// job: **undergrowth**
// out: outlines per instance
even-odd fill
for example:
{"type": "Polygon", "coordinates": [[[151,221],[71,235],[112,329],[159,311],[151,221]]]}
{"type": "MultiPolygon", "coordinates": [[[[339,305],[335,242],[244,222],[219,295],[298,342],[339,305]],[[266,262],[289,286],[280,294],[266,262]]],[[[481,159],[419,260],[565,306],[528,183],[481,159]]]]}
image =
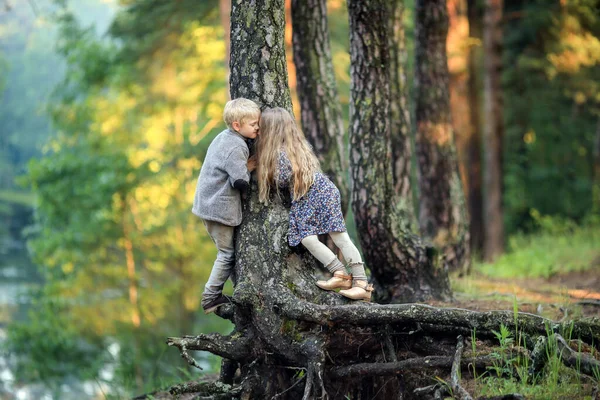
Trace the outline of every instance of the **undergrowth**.
{"type": "Polygon", "coordinates": [[[600,215],[590,215],[581,224],[577,224],[571,220],[556,217],[542,216],[534,210],[532,214],[538,229],[533,234],[516,234],[509,238],[506,253],[501,256],[493,263],[474,263],[474,271],[481,273],[489,277],[505,278],[522,277],[549,277],[558,273],[586,270],[600,263],[600,215]]]}

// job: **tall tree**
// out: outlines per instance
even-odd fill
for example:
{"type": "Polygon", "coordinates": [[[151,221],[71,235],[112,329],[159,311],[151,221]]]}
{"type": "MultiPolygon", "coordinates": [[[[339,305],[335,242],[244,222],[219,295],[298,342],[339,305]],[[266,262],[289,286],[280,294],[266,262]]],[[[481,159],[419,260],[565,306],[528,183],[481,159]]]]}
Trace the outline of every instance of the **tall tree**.
{"type": "Polygon", "coordinates": [[[348,207],[349,189],[347,174],[347,160],[343,145],[343,124],[341,106],[338,98],[332,60],[327,22],[327,9],[326,0],[292,0],[293,49],[296,72],[298,98],[300,103],[302,127],[307,138],[313,147],[323,167],[325,173],[330,176],[340,191],[342,198],[342,211],[345,215],[348,207]]]}
{"type": "Polygon", "coordinates": [[[592,193],[593,209],[596,213],[600,213],[600,117],[597,122],[594,144],[593,159],[593,184],[592,193]]]}
{"type": "Polygon", "coordinates": [[[263,106],[272,107],[277,106],[285,108],[291,111],[292,107],[288,84],[284,37],[285,25],[285,10],[283,0],[278,0],[271,2],[260,0],[255,3],[241,2],[232,5],[231,18],[231,33],[230,90],[232,98],[244,97],[255,101],[263,106]]]}
{"type": "Polygon", "coordinates": [[[462,269],[469,266],[470,259],[468,217],[458,169],[449,102],[448,84],[449,80],[446,50],[446,37],[448,29],[448,15],[445,1],[441,0],[430,1],[418,0],[415,9],[416,23],[416,58],[415,75],[416,97],[416,149],[419,172],[420,208],[419,220],[422,235],[429,239],[445,254],[448,265],[453,269],[462,269]]]}
{"type": "Polygon", "coordinates": [[[365,259],[376,281],[380,298],[386,301],[412,301],[435,297],[443,297],[449,293],[446,273],[436,262],[428,257],[424,247],[399,218],[396,208],[392,175],[390,106],[391,100],[390,82],[392,65],[389,46],[390,6],[383,0],[365,1],[349,1],[352,87],[351,91],[350,168],[354,184],[352,192],[352,207],[365,259]]]}
{"type": "MultiPolygon", "coordinates": [[[[221,24],[223,28],[225,45],[225,54],[226,76],[227,81],[229,84],[229,78],[230,72],[229,68],[230,58],[230,35],[231,31],[230,26],[230,20],[231,0],[219,0],[219,9],[221,24]]],[[[230,90],[227,90],[228,95],[230,90]]]]}
{"type": "Polygon", "coordinates": [[[502,175],[503,131],[504,131],[501,84],[502,62],[502,16],[503,0],[486,0],[484,22],[484,110],[485,118],[484,137],[485,141],[484,162],[484,190],[485,194],[484,211],[484,217],[485,225],[484,258],[489,261],[493,260],[504,251],[504,236],[502,202],[502,175]]]}
{"type": "Polygon", "coordinates": [[[390,119],[392,158],[393,166],[392,171],[394,192],[398,203],[397,207],[401,222],[405,224],[407,229],[416,229],[417,225],[416,216],[413,203],[413,193],[411,181],[411,171],[412,149],[410,138],[412,130],[411,115],[408,98],[407,64],[408,60],[404,25],[405,7],[403,0],[393,0],[390,5],[390,11],[388,15],[389,32],[390,70],[390,119]]]}
{"type": "Polygon", "coordinates": [[[481,254],[483,250],[484,235],[483,224],[483,203],[481,157],[481,139],[480,118],[479,73],[480,47],[477,43],[481,43],[482,31],[481,25],[482,13],[477,0],[467,0],[467,9],[470,45],[468,55],[468,94],[470,125],[471,130],[466,143],[466,162],[468,166],[466,179],[468,206],[470,221],[470,229],[471,251],[481,254]]]}

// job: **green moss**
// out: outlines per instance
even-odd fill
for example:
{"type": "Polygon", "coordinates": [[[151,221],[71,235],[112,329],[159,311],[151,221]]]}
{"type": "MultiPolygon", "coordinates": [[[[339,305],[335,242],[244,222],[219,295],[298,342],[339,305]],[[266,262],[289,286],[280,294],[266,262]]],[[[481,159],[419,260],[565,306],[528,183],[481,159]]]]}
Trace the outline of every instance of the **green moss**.
{"type": "Polygon", "coordinates": [[[289,320],[285,319],[283,323],[280,330],[282,334],[287,335],[294,334],[296,330],[297,324],[298,324],[296,320],[289,320]]]}
{"type": "Polygon", "coordinates": [[[295,293],[297,288],[297,284],[296,286],[295,284],[291,282],[287,282],[286,286],[293,292],[295,293]]]}

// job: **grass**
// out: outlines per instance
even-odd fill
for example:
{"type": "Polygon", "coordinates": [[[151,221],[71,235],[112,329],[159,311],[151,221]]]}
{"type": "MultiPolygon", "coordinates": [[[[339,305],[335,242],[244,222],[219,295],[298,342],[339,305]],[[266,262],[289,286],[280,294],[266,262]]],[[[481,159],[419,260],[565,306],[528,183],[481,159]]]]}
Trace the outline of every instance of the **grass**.
{"type": "MultiPolygon", "coordinates": [[[[572,369],[563,365],[557,353],[557,342],[554,333],[548,329],[548,340],[546,344],[546,355],[548,360],[542,372],[534,377],[529,375],[529,357],[523,356],[523,351],[518,351],[517,346],[526,349],[518,328],[513,332],[501,324],[500,330],[494,333],[498,342],[498,347],[493,348],[491,353],[497,360],[484,373],[478,376],[474,374],[475,387],[477,396],[500,396],[514,393],[518,393],[529,399],[551,400],[568,399],[591,399],[592,384],[590,379],[586,379],[586,385],[582,381],[582,376],[577,369],[572,369]]],[[[473,355],[478,353],[475,345],[476,337],[474,330],[471,336],[473,355]]],[[[570,332],[564,332],[565,338],[570,338],[570,332]]]]}
{"type": "MultiPolygon", "coordinates": [[[[568,318],[577,317],[578,309],[573,303],[569,289],[561,286],[565,281],[562,277],[548,282],[544,279],[556,275],[561,276],[576,271],[586,271],[600,266],[600,216],[591,216],[578,225],[569,220],[539,216],[534,211],[533,216],[537,224],[537,231],[531,235],[517,234],[509,239],[507,252],[492,263],[474,263],[472,275],[464,277],[453,277],[452,284],[456,298],[468,305],[476,305],[485,309],[509,309],[512,300],[514,315],[519,311],[534,312],[555,320],[564,316],[564,309],[569,309],[568,318]]],[[[471,333],[471,352],[475,355],[491,352],[496,361],[484,372],[471,370],[471,384],[475,386],[471,394],[477,396],[499,396],[511,393],[519,393],[529,399],[591,399],[592,386],[599,383],[600,375],[595,379],[584,377],[575,369],[564,366],[556,353],[556,338],[549,330],[546,349],[548,360],[542,372],[534,377],[529,375],[530,360],[522,354],[528,351],[519,328],[511,329],[501,326],[495,334],[496,342],[493,348],[477,348],[476,331],[471,333]]],[[[571,336],[571,332],[561,332],[567,341],[571,336]]],[[[578,275],[570,275],[571,279],[577,279],[578,275]]]]}
{"type": "Polygon", "coordinates": [[[535,220],[540,230],[536,233],[528,235],[520,234],[514,235],[509,239],[507,252],[494,263],[474,263],[474,271],[493,278],[508,278],[521,277],[525,278],[540,277],[547,278],[555,274],[576,271],[581,271],[589,268],[600,259],[600,216],[590,216],[580,225],[576,225],[573,221],[556,218],[537,216],[535,220]]]}

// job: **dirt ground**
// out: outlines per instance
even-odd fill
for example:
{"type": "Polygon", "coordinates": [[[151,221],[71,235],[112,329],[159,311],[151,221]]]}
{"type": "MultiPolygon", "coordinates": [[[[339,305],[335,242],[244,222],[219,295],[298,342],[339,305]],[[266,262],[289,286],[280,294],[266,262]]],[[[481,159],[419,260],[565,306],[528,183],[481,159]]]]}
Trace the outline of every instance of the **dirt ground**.
{"type": "Polygon", "coordinates": [[[467,277],[453,278],[454,298],[452,302],[430,302],[431,305],[463,308],[477,311],[500,310],[513,310],[515,299],[518,304],[519,311],[538,314],[551,319],[558,320],[565,318],[588,317],[600,317],[600,258],[592,268],[586,271],[579,271],[553,276],[549,278],[507,279],[490,278],[475,274],[467,277]]]}

